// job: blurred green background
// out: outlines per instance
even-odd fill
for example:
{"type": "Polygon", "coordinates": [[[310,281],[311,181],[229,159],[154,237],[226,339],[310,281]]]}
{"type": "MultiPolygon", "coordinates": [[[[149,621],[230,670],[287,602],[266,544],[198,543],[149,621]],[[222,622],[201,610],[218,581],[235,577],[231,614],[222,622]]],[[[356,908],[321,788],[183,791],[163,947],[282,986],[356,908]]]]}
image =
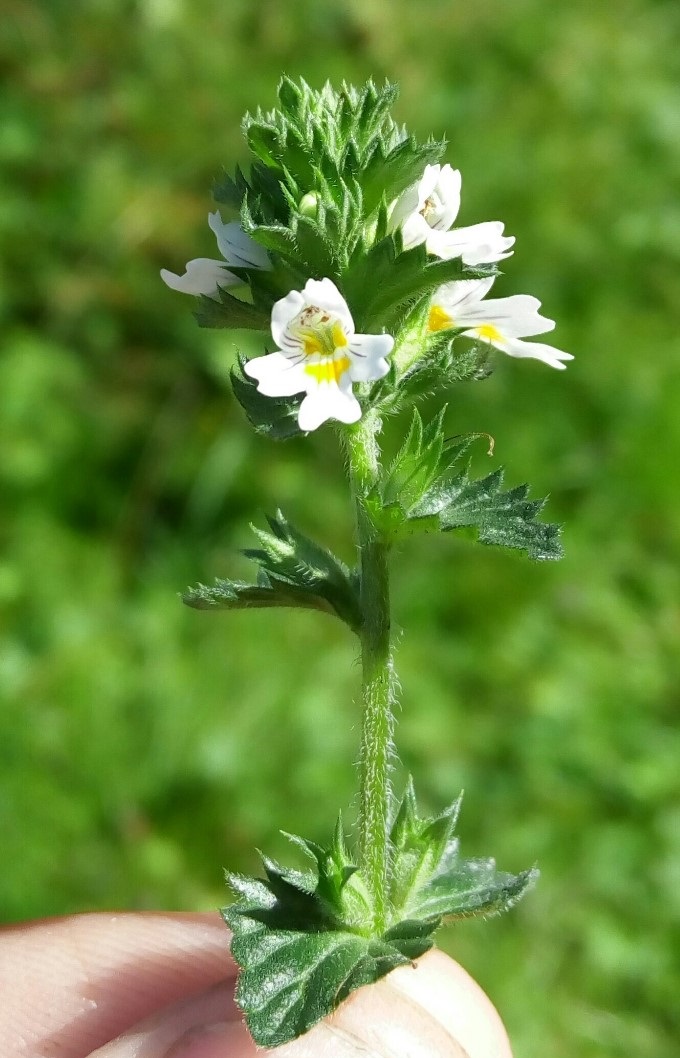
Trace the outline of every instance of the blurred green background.
{"type": "Polygon", "coordinates": [[[0,912],[4,921],[95,908],[211,908],[224,900],[221,866],[256,870],[255,845],[284,856],[280,827],[323,839],[338,808],[353,802],[358,735],[356,646],[343,626],[313,614],[202,615],[182,607],[175,593],[198,579],[246,574],[236,549],[249,543],[248,522],[279,505],[298,526],[351,560],[351,516],[332,430],[278,446],[253,436],[226,385],[236,339],[195,327],[191,300],[164,288],[157,271],[215,251],[206,222],[213,176],[245,158],[238,122],[248,107],[271,106],[280,72],[322,80],[397,79],[403,89],[397,113],[417,134],[449,137],[448,160],[464,172],[462,224],[500,217],[519,239],[498,292],[533,292],[558,322],[555,344],[577,355],[565,374],[500,356],[492,379],[451,392],[450,431],[489,430],[511,484],[530,479],[537,495],[552,492],[548,516],[566,522],[564,562],[545,567],[448,537],[416,540],[395,557],[394,592],[403,698],[398,747],[427,807],[434,810],[464,787],[463,849],[517,871],[537,861],[544,872],[539,888],[510,916],[445,932],[442,941],[488,989],[506,1019],[518,1058],[667,1058],[677,1054],[680,929],[680,726],[678,722],[680,373],[680,8],[675,2],[483,0],[475,4],[238,0],[6,0],[0,44],[0,270],[1,601],[4,627],[0,663],[0,912]]]}

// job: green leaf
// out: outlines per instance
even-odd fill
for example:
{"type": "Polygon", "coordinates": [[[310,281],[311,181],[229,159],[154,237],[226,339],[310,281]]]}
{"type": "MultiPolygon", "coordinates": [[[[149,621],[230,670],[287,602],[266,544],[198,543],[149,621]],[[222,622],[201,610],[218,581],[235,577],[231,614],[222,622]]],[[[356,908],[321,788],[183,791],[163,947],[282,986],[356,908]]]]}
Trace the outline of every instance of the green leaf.
{"type": "Polygon", "coordinates": [[[495,915],[511,909],[536,882],[539,874],[534,868],[516,875],[498,871],[494,859],[483,860],[467,860],[456,867],[436,876],[414,893],[409,903],[402,910],[417,919],[435,917],[451,922],[463,918],[495,915]]]}
{"type": "Polygon", "coordinates": [[[453,382],[477,381],[488,377],[492,371],[490,360],[491,347],[488,342],[467,342],[461,347],[454,336],[440,332],[421,341],[424,346],[424,351],[398,380],[398,388],[391,396],[402,403],[405,397],[413,400],[422,399],[449,388],[453,382]]]}
{"type": "Polygon", "coordinates": [[[525,551],[532,560],[555,560],[562,556],[559,525],[537,520],[547,500],[528,500],[529,486],[525,484],[503,491],[504,471],[500,468],[480,479],[470,479],[468,466],[461,470],[456,467],[474,440],[488,435],[476,433],[448,439],[444,437],[443,411],[424,428],[418,411],[414,411],[410,431],[402,448],[368,495],[366,502],[369,513],[377,529],[386,537],[404,537],[419,531],[449,531],[466,528],[473,530],[481,543],[525,551]]]}
{"type": "Polygon", "coordinates": [[[430,818],[420,816],[410,779],[390,832],[390,897],[392,914],[385,930],[375,931],[372,902],[344,834],[341,818],[327,847],[294,835],[286,835],[313,862],[313,869],[304,871],[284,867],[263,856],[264,879],[226,874],[238,901],[221,911],[233,934],[231,951],[241,969],[236,994],[253,1038],[259,1046],[276,1047],[304,1034],[359,986],[374,982],[398,966],[412,963],[432,946],[434,932],[443,920],[494,914],[511,907],[536,880],[537,871],[528,871],[516,876],[497,871],[493,860],[461,860],[454,832],[461,798],[438,816],[430,818]]]}
{"type": "Polygon", "coordinates": [[[262,394],[258,391],[256,382],[244,373],[245,358],[240,357],[238,365],[231,370],[232,389],[235,397],[244,410],[249,421],[258,433],[276,440],[283,440],[302,435],[298,425],[299,400],[292,398],[273,398],[262,394]]]}
{"type": "Polygon", "coordinates": [[[215,201],[238,210],[248,187],[248,183],[241,169],[237,166],[233,179],[225,170],[213,182],[212,194],[215,201]]]}
{"type": "Polygon", "coordinates": [[[387,506],[398,502],[408,512],[418,502],[436,477],[439,469],[444,442],[443,421],[446,410],[445,405],[437,415],[425,428],[418,410],[414,409],[409,433],[400,451],[390,465],[383,477],[380,484],[382,500],[387,506]]]}
{"type": "Polygon", "coordinates": [[[216,297],[209,297],[201,295],[199,299],[199,308],[194,315],[200,327],[211,328],[250,329],[265,331],[269,326],[268,316],[259,308],[250,303],[239,299],[230,294],[224,289],[220,288],[216,297]]]}
{"type": "Polygon", "coordinates": [[[337,616],[356,632],[362,623],[357,572],[350,570],[329,551],[306,537],[287,522],[280,511],[276,516],[268,519],[270,532],[252,528],[261,546],[255,549],[245,549],[242,553],[258,564],[258,577],[254,584],[218,579],[212,587],[200,584],[183,594],[183,602],[196,609],[215,610],[230,610],[269,607],[295,607],[319,610],[337,616]]]}
{"type": "Polygon", "coordinates": [[[459,257],[449,260],[431,259],[423,243],[403,252],[400,232],[395,232],[376,243],[367,252],[364,247],[357,246],[354,259],[344,279],[346,293],[356,317],[358,327],[373,330],[381,326],[390,328],[404,308],[418,299],[432,294],[440,285],[454,280],[485,277],[498,274],[494,265],[471,269],[459,257]]]}
{"type": "Polygon", "coordinates": [[[397,966],[409,963],[414,956],[411,952],[422,954],[432,944],[409,938],[402,944],[407,953],[401,951],[399,936],[385,940],[376,940],[343,930],[323,929],[317,931],[273,929],[249,915],[247,906],[234,905],[222,911],[225,920],[233,931],[232,954],[241,967],[235,998],[244,1011],[251,1036],[258,1046],[275,1047],[297,1038],[334,1010],[341,1001],[357,988],[375,981],[397,966]]]}
{"type": "Polygon", "coordinates": [[[397,197],[421,178],[426,165],[439,161],[446,145],[444,142],[429,142],[423,145],[418,145],[412,136],[395,146],[386,156],[380,149],[375,150],[360,176],[364,197],[366,212],[370,213],[378,206],[383,195],[389,202],[397,197]]]}
{"type": "Polygon", "coordinates": [[[414,519],[437,517],[440,529],[446,531],[468,527],[474,530],[481,543],[526,551],[529,558],[540,561],[560,559],[563,555],[560,539],[561,527],[556,524],[537,521],[547,499],[528,500],[529,486],[525,484],[503,491],[504,469],[500,468],[481,479],[470,479],[467,469],[453,476],[446,474],[425,493],[422,499],[410,512],[410,517],[414,519]]]}
{"type": "Polygon", "coordinates": [[[233,932],[232,953],[241,968],[236,994],[237,1003],[243,1008],[252,1037],[260,1046],[277,1046],[301,1035],[330,1012],[355,989],[378,979],[397,966],[408,964],[431,947],[431,927],[418,922],[400,922],[379,937],[371,933],[372,907],[358,872],[347,851],[341,819],[328,848],[289,834],[290,839],[316,864],[312,872],[290,871],[263,856],[266,877],[260,881],[227,874],[227,879],[239,900],[221,912],[233,932]]]}
{"type": "Polygon", "coordinates": [[[461,806],[462,794],[439,816],[431,818],[419,816],[412,782],[410,778],[391,831],[392,857],[392,874],[391,897],[395,918],[421,921],[431,919],[451,921],[467,917],[494,915],[511,908],[537,880],[538,873],[534,868],[516,875],[498,871],[494,859],[476,860],[461,860],[459,850],[459,843],[454,833],[461,806]]]}

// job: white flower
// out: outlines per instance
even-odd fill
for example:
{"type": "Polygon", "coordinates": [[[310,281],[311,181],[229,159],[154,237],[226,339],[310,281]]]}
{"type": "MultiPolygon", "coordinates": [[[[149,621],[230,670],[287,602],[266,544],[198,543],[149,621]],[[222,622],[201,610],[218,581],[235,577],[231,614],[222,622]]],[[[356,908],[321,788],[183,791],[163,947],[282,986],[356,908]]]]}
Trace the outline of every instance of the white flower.
{"type": "Polygon", "coordinates": [[[503,236],[504,223],[496,221],[450,230],[459,212],[461,193],[461,175],[459,170],[453,170],[449,164],[442,165],[427,165],[419,183],[405,192],[398,198],[391,215],[390,224],[392,230],[401,228],[404,248],[409,249],[424,242],[429,253],[447,259],[460,256],[470,266],[499,261],[511,255],[515,238],[503,236]]]}
{"type": "Polygon", "coordinates": [[[506,298],[483,300],[495,280],[491,277],[486,279],[454,281],[444,285],[435,292],[430,308],[428,325],[430,332],[450,328],[460,329],[465,336],[488,342],[510,356],[520,358],[536,358],[557,369],[564,369],[564,362],[573,359],[572,355],[544,343],[522,341],[523,338],[542,334],[552,330],[556,323],[539,314],[540,300],[528,295],[514,295],[506,298]]]}
{"type": "Polygon", "coordinates": [[[312,431],[331,418],[350,424],[361,418],[361,406],[352,391],[352,383],[377,380],[390,370],[386,358],[392,351],[394,340],[390,335],[357,335],[348,305],[333,282],[327,278],[318,281],[310,279],[301,292],[294,290],[273,305],[270,329],[278,351],[250,360],[244,367],[246,374],[258,381],[258,390],[268,396],[289,396],[306,391],[299,410],[298,421],[301,431],[312,431]]]}
{"type": "Polygon", "coordinates": [[[244,281],[227,269],[229,265],[242,268],[267,269],[271,267],[266,251],[243,231],[239,222],[223,223],[219,210],[208,214],[208,223],[215,235],[219,249],[225,259],[221,261],[202,258],[192,260],[187,263],[185,274],[180,276],[163,268],[160,273],[162,279],[171,288],[188,294],[215,297],[218,293],[218,288],[228,287],[244,281]]]}

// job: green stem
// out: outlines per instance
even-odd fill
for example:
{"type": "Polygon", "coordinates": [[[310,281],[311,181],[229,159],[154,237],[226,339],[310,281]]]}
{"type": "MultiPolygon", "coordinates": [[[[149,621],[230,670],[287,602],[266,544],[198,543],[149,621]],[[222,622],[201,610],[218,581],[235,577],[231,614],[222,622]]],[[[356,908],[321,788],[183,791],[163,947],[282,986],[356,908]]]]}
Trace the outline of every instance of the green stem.
{"type": "Polygon", "coordinates": [[[376,532],[364,500],[379,474],[379,452],[376,436],[382,424],[377,413],[369,411],[348,435],[350,477],[356,505],[357,542],[359,550],[363,623],[360,634],[362,657],[363,694],[363,714],[360,759],[360,805],[359,828],[360,862],[363,876],[371,894],[374,911],[374,930],[378,935],[384,931],[389,915],[389,818],[391,803],[390,775],[394,724],[394,676],[390,632],[389,577],[387,559],[387,546],[376,532]]]}

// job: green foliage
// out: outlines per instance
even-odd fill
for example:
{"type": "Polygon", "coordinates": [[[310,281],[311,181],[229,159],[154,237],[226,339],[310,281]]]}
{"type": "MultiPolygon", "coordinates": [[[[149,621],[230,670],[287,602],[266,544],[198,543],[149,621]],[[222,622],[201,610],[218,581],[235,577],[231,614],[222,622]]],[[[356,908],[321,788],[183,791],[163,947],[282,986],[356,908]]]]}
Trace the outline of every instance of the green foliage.
{"type": "MultiPolygon", "coordinates": [[[[241,326],[258,326],[258,309],[270,309],[273,301],[309,277],[334,279],[348,298],[359,330],[395,329],[416,300],[426,300],[439,285],[455,279],[495,274],[495,268],[469,268],[459,259],[429,261],[423,245],[404,252],[399,234],[388,232],[388,209],[392,202],[421,176],[425,165],[441,158],[445,144],[431,140],[421,144],[395,123],[389,111],[397,96],[397,87],[389,83],[378,89],[370,80],[361,90],[343,84],[338,92],[328,83],[318,92],[303,81],[284,77],[279,86],[279,109],[246,115],[242,126],[250,150],[256,160],[247,175],[238,167],[233,178],[225,173],[214,186],[215,199],[240,210],[243,229],[270,253],[275,275],[268,278],[267,298],[254,297],[255,309],[240,309],[232,296],[222,292],[218,308],[203,304],[198,321],[205,326],[241,326]]],[[[256,272],[242,270],[251,283],[257,283],[256,272]]]]}
{"type": "Polygon", "coordinates": [[[231,369],[231,382],[234,395],[246,414],[248,420],[258,433],[275,440],[282,440],[301,435],[297,420],[299,404],[299,400],[287,398],[274,398],[262,395],[258,390],[257,385],[243,370],[245,361],[244,357],[239,357],[238,363],[231,369]]]}
{"type": "Polygon", "coordinates": [[[258,576],[255,585],[218,579],[213,586],[198,585],[186,592],[182,599],[188,606],[203,610],[229,610],[271,607],[295,607],[312,609],[334,614],[356,631],[361,627],[361,613],[359,599],[358,576],[326,549],[318,545],[295,529],[279,511],[274,518],[267,518],[271,533],[252,527],[261,545],[260,549],[244,549],[243,554],[258,564],[258,576]]]}
{"type": "MultiPolygon", "coordinates": [[[[444,144],[432,142],[420,145],[395,123],[388,112],[398,93],[395,84],[377,88],[370,80],[361,90],[345,85],[337,92],[327,83],[321,91],[315,91],[302,79],[295,82],[285,76],[279,86],[280,109],[246,116],[242,125],[249,147],[258,160],[253,167],[248,181],[240,173],[237,179],[246,204],[242,215],[245,228],[258,240],[263,226],[262,244],[266,246],[267,230],[273,226],[292,246],[279,243],[280,252],[289,252],[310,274],[340,278],[354,252],[363,244],[365,224],[384,201],[390,202],[417,179],[426,164],[440,158],[444,144]],[[300,202],[309,194],[315,195],[316,209],[312,217],[300,211],[300,202]]],[[[234,182],[228,188],[233,201],[234,182]]]]}
{"type": "Polygon", "coordinates": [[[357,988],[379,979],[397,966],[408,964],[432,947],[434,933],[442,921],[498,913],[511,907],[533,884],[538,874],[534,869],[515,876],[496,871],[494,860],[461,861],[454,831],[461,799],[436,818],[420,818],[410,778],[390,833],[391,884],[390,889],[391,918],[386,929],[378,935],[372,930],[373,908],[359,868],[347,847],[341,818],[329,847],[292,835],[287,835],[314,863],[312,871],[292,870],[263,856],[265,879],[255,879],[227,872],[228,881],[238,900],[221,912],[233,932],[232,953],[241,968],[236,995],[253,1038],[261,1046],[279,1046],[303,1034],[357,988]]]}
{"type": "Polygon", "coordinates": [[[418,531],[473,529],[481,543],[523,550],[534,560],[559,559],[562,555],[558,525],[536,521],[546,500],[527,500],[529,486],[523,485],[502,492],[505,471],[501,468],[480,479],[470,479],[469,468],[460,470],[456,467],[480,433],[472,433],[450,440],[445,439],[443,424],[445,408],[424,428],[420,413],[415,408],[409,433],[402,447],[367,498],[366,503],[375,524],[388,537],[406,536],[418,531]]]}
{"type": "Polygon", "coordinates": [[[267,330],[269,323],[268,315],[259,310],[255,305],[237,298],[230,294],[225,289],[220,289],[217,297],[200,296],[200,307],[194,314],[199,326],[209,328],[252,329],[259,331],[267,330]]]}
{"type": "Polygon", "coordinates": [[[532,868],[516,876],[497,871],[494,859],[461,861],[459,857],[459,842],[454,832],[458,818],[462,795],[437,817],[423,819],[419,815],[412,781],[410,777],[391,831],[392,867],[391,901],[396,917],[418,921],[435,920],[435,929],[443,919],[450,921],[463,918],[496,914],[510,909],[538,879],[538,871],[532,868]]]}

